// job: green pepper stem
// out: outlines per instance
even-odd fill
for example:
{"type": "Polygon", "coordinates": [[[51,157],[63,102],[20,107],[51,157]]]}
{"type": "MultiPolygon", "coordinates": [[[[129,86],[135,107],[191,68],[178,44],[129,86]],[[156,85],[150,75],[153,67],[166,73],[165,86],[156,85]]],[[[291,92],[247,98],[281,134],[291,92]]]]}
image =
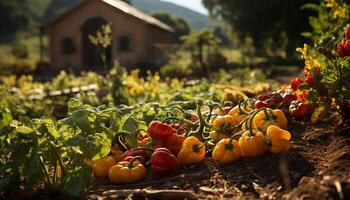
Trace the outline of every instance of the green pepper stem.
{"type": "Polygon", "coordinates": [[[241,107],[244,102],[245,102],[244,99],[241,99],[238,103],[239,114],[238,112],[239,115],[248,114],[244,111],[243,110],[241,107]]]}
{"type": "Polygon", "coordinates": [[[205,143],[200,144],[202,145],[195,144],[197,145],[193,145],[193,151],[197,153],[198,153],[203,146],[205,146],[205,143]]]}
{"type": "Polygon", "coordinates": [[[116,135],[113,141],[114,144],[117,144],[120,149],[124,152],[128,150],[127,148],[121,140],[122,137],[126,135],[128,135],[131,133],[124,132],[120,132],[120,133],[116,135]]]}
{"type": "Polygon", "coordinates": [[[177,109],[178,110],[182,113],[185,113],[186,111],[180,107],[176,105],[171,107],[170,106],[169,110],[173,110],[177,109]]]}
{"type": "Polygon", "coordinates": [[[252,102],[253,100],[249,98],[245,100],[244,103],[244,110],[249,110],[247,108],[248,102],[252,102]]]}
{"type": "MultiPolygon", "coordinates": [[[[199,103],[197,106],[197,113],[200,123],[200,125],[203,125],[204,127],[211,128],[212,126],[212,124],[208,123],[204,118],[201,112],[201,106],[199,103]]],[[[210,115],[212,109],[209,110],[211,111],[207,114],[210,115]]]]}
{"type": "Polygon", "coordinates": [[[143,165],[144,163],[144,158],[141,156],[136,156],[131,159],[133,160],[130,160],[127,166],[130,170],[131,169],[133,168],[133,163],[137,160],[141,162],[143,165]]]}
{"type": "Polygon", "coordinates": [[[178,122],[181,120],[176,117],[172,116],[171,117],[167,117],[160,122],[165,123],[168,121],[172,120],[176,120],[178,122]]]}
{"type": "MultiPolygon", "coordinates": [[[[257,114],[263,110],[264,110],[265,113],[266,109],[267,108],[263,108],[259,109],[253,113],[251,117],[250,116],[249,129],[249,136],[252,136],[253,134],[253,130],[252,132],[253,127],[252,129],[253,120],[257,114]]],[[[246,131],[248,127],[246,125],[246,131]]]]}
{"type": "Polygon", "coordinates": [[[231,136],[230,139],[229,143],[230,145],[235,138],[236,140],[236,137],[242,135],[242,133],[240,132],[238,133],[237,133],[231,136]]]}

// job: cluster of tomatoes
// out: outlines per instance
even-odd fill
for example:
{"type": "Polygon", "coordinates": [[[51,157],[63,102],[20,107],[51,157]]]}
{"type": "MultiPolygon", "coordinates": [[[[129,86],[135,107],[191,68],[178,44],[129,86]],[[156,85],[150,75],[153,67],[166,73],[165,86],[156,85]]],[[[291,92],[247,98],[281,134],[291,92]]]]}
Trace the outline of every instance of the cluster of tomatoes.
{"type": "Polygon", "coordinates": [[[290,88],[288,91],[284,91],[272,92],[273,93],[259,95],[255,103],[255,108],[258,109],[263,108],[267,108],[280,109],[284,111],[284,113],[289,115],[297,119],[302,119],[308,116],[312,112],[312,108],[306,103],[304,99],[306,94],[296,94],[297,89],[298,85],[302,84],[304,81],[298,78],[291,82],[290,88]]]}
{"type": "Polygon", "coordinates": [[[198,103],[196,114],[184,110],[184,114],[181,118],[173,116],[166,118],[161,121],[157,120],[152,121],[148,126],[147,135],[142,137],[138,136],[138,148],[129,148],[124,151],[117,145],[112,148],[111,155],[95,161],[87,162],[92,167],[94,175],[99,178],[108,177],[111,183],[130,183],[141,180],[146,176],[148,169],[156,176],[162,176],[171,174],[177,172],[182,166],[200,163],[206,156],[210,156],[220,164],[229,164],[242,157],[255,157],[260,156],[269,151],[275,154],[287,151],[291,146],[291,134],[286,130],[287,126],[287,120],[283,112],[279,109],[263,108],[255,109],[252,105],[252,99],[242,101],[237,106],[224,108],[211,106],[204,112],[200,111],[203,107],[203,103],[198,103]]]}

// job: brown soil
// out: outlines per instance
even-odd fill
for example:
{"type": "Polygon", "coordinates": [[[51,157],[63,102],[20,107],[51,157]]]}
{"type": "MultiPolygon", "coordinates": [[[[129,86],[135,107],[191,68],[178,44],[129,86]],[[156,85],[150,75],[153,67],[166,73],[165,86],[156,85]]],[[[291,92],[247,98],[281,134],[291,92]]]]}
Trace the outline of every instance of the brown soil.
{"type": "MultiPolygon", "coordinates": [[[[184,198],[191,199],[187,193],[176,193],[176,191],[188,191],[194,195],[194,197],[201,199],[281,199],[350,199],[350,134],[343,134],[339,135],[335,129],[338,120],[336,116],[330,116],[328,120],[318,125],[312,125],[291,120],[289,129],[293,135],[293,148],[289,151],[280,155],[274,155],[270,154],[257,158],[244,158],[227,166],[220,166],[211,159],[206,157],[205,161],[197,165],[184,167],[180,172],[172,176],[164,177],[155,177],[149,174],[144,181],[134,184],[112,185],[106,180],[98,180],[86,199],[115,198],[122,196],[122,199],[126,198],[125,194],[134,194],[132,199],[144,199],[148,191],[155,191],[162,195],[162,191],[171,190],[173,199],[179,199],[184,198]]],[[[159,200],[165,196],[158,195],[159,200]]]]}
{"type": "MultiPolygon", "coordinates": [[[[339,120],[337,116],[330,116],[327,120],[317,125],[312,125],[304,122],[289,120],[290,124],[288,128],[292,134],[293,145],[292,149],[285,153],[280,155],[267,154],[258,158],[243,158],[229,165],[220,166],[208,157],[200,165],[186,166],[178,173],[168,177],[154,177],[149,173],[144,181],[134,184],[112,185],[106,179],[96,181],[86,199],[146,199],[177,199],[284,199],[350,199],[350,129],[346,126],[338,126],[339,120]],[[339,130],[335,127],[343,127],[343,130],[339,130]]],[[[66,195],[54,194],[47,191],[42,191],[35,194],[20,195],[14,199],[64,199],[75,199],[66,195]]]]}

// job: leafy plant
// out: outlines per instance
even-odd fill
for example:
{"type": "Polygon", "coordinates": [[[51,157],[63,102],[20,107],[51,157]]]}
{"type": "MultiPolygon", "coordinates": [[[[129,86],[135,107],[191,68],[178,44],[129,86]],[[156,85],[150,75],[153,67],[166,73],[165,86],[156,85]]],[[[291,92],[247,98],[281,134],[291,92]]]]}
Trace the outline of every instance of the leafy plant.
{"type": "Polygon", "coordinates": [[[336,43],[340,42],[342,38],[344,28],[349,21],[349,10],[350,8],[346,1],[340,0],[322,0],[319,4],[315,4],[311,3],[306,4],[301,8],[305,9],[315,11],[317,12],[317,16],[309,16],[309,22],[313,30],[312,32],[306,32],[302,33],[302,35],[311,39],[315,45],[325,46],[329,48],[334,48],[336,43]]]}

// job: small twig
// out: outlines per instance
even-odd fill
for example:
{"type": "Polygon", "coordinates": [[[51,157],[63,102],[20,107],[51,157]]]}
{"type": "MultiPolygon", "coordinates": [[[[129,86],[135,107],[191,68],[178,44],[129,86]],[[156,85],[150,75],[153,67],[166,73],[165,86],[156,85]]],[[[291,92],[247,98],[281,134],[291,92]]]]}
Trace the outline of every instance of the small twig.
{"type": "Polygon", "coordinates": [[[339,199],[342,200],[344,199],[344,195],[343,195],[341,183],[337,180],[335,180],[334,183],[335,186],[338,194],[339,195],[339,199]]]}
{"type": "Polygon", "coordinates": [[[160,190],[140,189],[135,189],[133,190],[113,190],[107,191],[102,194],[104,196],[127,197],[133,196],[135,197],[139,197],[149,199],[159,199],[176,200],[185,199],[189,200],[193,200],[197,199],[197,198],[194,193],[195,192],[183,190],[160,190]]]}
{"type": "Polygon", "coordinates": [[[261,177],[253,171],[251,170],[249,170],[254,176],[258,178],[260,182],[264,185],[266,184],[266,180],[261,177]]]}

